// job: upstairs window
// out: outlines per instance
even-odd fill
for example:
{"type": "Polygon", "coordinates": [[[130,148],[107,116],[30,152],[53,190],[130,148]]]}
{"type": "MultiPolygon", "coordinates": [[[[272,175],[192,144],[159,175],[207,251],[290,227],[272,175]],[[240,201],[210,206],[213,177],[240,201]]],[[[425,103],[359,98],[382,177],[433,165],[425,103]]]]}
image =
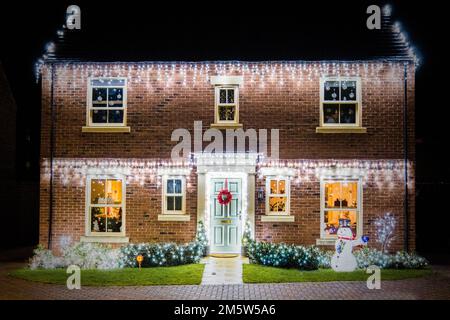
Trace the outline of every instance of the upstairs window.
{"type": "Polygon", "coordinates": [[[89,80],[88,105],[87,115],[88,121],[88,126],[126,126],[126,78],[97,78],[89,80]]]}
{"type": "Polygon", "coordinates": [[[239,91],[238,86],[217,86],[215,89],[216,110],[215,111],[215,122],[219,124],[236,124],[239,122],[238,117],[239,108],[238,104],[239,96],[239,91]]]}
{"type": "Polygon", "coordinates": [[[360,82],[359,78],[334,78],[329,77],[321,80],[321,126],[360,126],[361,109],[360,92],[360,82]]]}

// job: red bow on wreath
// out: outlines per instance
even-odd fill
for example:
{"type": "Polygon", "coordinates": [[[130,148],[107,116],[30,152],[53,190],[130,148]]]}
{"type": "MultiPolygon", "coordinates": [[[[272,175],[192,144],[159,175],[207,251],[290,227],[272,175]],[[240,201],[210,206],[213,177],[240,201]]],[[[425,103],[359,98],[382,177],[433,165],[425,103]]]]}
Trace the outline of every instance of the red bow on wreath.
{"type": "Polygon", "coordinates": [[[218,195],[218,200],[221,205],[226,205],[230,203],[232,199],[232,195],[229,191],[227,187],[227,179],[225,179],[225,185],[224,189],[221,190],[218,195]]]}

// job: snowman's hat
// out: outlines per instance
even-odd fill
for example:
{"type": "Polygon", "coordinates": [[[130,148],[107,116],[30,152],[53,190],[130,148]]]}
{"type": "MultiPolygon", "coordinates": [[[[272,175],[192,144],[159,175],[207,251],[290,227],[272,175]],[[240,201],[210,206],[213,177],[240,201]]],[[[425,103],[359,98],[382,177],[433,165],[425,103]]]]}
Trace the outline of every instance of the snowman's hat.
{"type": "Polygon", "coordinates": [[[350,227],[351,220],[349,219],[339,219],[339,225],[340,229],[342,227],[350,227]]]}

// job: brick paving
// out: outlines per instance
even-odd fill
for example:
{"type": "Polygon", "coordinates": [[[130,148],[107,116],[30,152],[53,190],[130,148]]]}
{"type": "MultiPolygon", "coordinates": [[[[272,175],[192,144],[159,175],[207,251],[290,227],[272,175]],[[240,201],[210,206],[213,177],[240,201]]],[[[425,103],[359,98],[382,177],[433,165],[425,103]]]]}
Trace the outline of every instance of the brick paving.
{"type": "Polygon", "coordinates": [[[436,273],[425,278],[391,281],[383,281],[381,290],[368,290],[364,282],[334,282],[312,283],[262,284],[203,285],[163,286],[117,287],[84,287],[80,290],[68,290],[65,286],[35,283],[13,278],[7,275],[8,271],[23,266],[23,264],[11,263],[0,263],[0,299],[49,299],[53,300],[68,299],[97,300],[101,299],[124,300],[146,299],[157,300],[221,300],[225,299],[236,300],[271,300],[284,299],[288,300],[319,299],[344,299],[445,299],[450,300],[450,267],[435,268],[436,273]]]}

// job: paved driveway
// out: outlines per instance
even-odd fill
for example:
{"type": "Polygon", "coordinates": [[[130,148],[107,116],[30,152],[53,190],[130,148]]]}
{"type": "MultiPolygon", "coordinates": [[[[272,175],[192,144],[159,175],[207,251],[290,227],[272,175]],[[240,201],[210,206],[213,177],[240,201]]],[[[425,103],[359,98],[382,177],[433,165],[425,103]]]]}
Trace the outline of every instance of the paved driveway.
{"type": "Polygon", "coordinates": [[[393,281],[383,281],[381,290],[368,290],[364,282],[335,282],[313,283],[265,284],[206,285],[162,286],[118,287],[84,287],[80,290],[68,290],[65,286],[35,283],[9,277],[7,274],[9,270],[23,266],[24,264],[0,263],[0,299],[120,299],[138,299],[199,300],[232,299],[247,300],[256,299],[260,300],[293,299],[417,299],[450,299],[450,271],[449,267],[441,268],[436,268],[436,274],[425,278],[393,281]]]}

